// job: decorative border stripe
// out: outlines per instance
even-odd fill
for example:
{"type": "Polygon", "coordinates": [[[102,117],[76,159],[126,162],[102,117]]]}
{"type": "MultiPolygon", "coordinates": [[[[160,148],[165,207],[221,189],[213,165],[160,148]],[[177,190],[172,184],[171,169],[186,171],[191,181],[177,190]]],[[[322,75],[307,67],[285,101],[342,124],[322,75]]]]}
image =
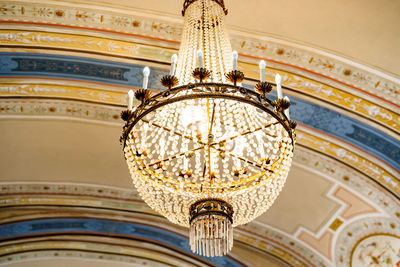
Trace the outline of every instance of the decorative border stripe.
{"type": "MultiPolygon", "coordinates": [[[[194,257],[199,257],[191,252],[188,239],[175,233],[158,228],[146,225],[133,223],[100,219],[65,218],[59,218],[57,219],[44,219],[18,222],[0,225],[0,240],[6,240],[31,235],[40,235],[52,233],[86,233],[91,234],[95,233],[100,234],[125,236],[130,237],[137,237],[152,240],[178,248],[190,254],[194,257]]],[[[217,257],[213,258],[201,257],[205,260],[218,266],[242,266],[239,262],[225,256],[223,257],[217,257]]]]}
{"type": "MultiPolygon", "coordinates": [[[[146,18],[130,14],[128,10],[123,10],[111,12],[95,5],[91,8],[81,6],[79,9],[60,5],[25,3],[6,2],[2,5],[3,23],[20,23],[46,26],[51,27],[71,27],[79,29],[121,34],[136,35],[152,39],[158,38],[166,42],[179,41],[181,37],[182,25],[158,19],[154,14],[146,18]]],[[[290,62],[296,66],[301,66],[306,69],[335,79],[367,90],[374,95],[378,95],[386,101],[390,100],[398,105],[400,98],[400,87],[398,78],[391,76],[340,57],[314,49],[310,50],[299,45],[293,44],[263,36],[263,38],[246,33],[236,32],[231,40],[233,47],[241,53],[279,62],[290,62]]]]}

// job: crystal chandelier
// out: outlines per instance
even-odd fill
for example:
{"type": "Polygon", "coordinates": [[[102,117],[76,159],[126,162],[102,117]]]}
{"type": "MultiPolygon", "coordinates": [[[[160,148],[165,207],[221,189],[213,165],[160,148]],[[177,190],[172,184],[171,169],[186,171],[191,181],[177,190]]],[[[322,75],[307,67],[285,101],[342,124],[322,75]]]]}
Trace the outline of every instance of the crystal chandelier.
{"type": "Polygon", "coordinates": [[[286,180],[293,156],[296,122],[289,120],[288,110],[290,103],[287,97],[282,97],[280,77],[276,76],[278,100],[271,101],[266,95],[272,90],[272,84],[265,82],[265,62],[260,63],[260,80],[253,90],[240,86],[245,74],[237,70],[237,53],[232,50],[223,20],[227,13],[223,0],[186,0],[183,7],[184,26],[179,56],[173,55],[170,74],[163,77],[160,82],[167,89],[152,96],[147,86],[150,69],[144,68],[143,88],[129,93],[129,108],[120,115],[126,121],[121,139],[124,149],[124,154],[134,183],[141,196],[148,205],[174,223],[190,228],[190,246],[193,252],[207,257],[222,256],[229,252],[233,245],[233,227],[250,222],[268,209],[279,194],[286,180]],[[133,109],[133,95],[142,103],[133,109]]]}

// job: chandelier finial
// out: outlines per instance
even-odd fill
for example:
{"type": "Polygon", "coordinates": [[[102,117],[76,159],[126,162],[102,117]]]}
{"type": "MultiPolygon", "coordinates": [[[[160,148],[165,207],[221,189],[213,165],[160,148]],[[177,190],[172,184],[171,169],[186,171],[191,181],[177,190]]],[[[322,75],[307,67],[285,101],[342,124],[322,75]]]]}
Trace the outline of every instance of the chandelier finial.
{"type": "MultiPolygon", "coordinates": [[[[187,8],[193,3],[199,0],[185,0],[184,4],[183,5],[182,16],[184,16],[187,8]]],[[[225,8],[224,1],[222,0],[211,0],[213,1],[220,5],[222,8],[226,16],[228,14],[228,10],[225,8]]]]}

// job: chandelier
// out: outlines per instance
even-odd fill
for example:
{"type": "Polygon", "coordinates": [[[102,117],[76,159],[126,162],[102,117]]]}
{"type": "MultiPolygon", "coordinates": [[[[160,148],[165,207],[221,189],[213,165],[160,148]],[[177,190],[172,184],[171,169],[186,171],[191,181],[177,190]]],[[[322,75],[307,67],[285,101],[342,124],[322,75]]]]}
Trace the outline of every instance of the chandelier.
{"type": "Polygon", "coordinates": [[[222,256],[228,253],[233,245],[233,227],[250,222],[267,210],[278,196],[286,180],[293,156],[296,122],[289,120],[289,99],[282,96],[280,76],[276,76],[278,99],[273,101],[266,96],[272,89],[272,84],[265,81],[265,62],[260,62],[260,80],[252,90],[241,86],[245,74],[237,70],[237,53],[232,50],[223,20],[227,13],[223,0],[185,0],[183,10],[184,26],[179,56],[173,55],[170,73],[161,79],[161,83],[166,89],[154,95],[146,88],[150,70],[146,67],[144,71],[143,89],[129,92],[129,108],[120,115],[126,121],[121,139],[125,157],[135,186],[146,203],[173,223],[190,228],[190,247],[193,252],[207,257],[222,256]],[[141,104],[132,108],[134,95],[141,104]]]}

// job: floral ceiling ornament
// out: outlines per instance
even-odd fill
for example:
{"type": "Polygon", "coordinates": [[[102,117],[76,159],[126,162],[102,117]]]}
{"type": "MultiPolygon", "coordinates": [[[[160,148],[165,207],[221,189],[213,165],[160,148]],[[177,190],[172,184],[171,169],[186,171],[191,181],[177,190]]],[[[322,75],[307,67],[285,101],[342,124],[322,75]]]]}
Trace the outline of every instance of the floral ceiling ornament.
{"type": "Polygon", "coordinates": [[[292,161],[295,138],[296,123],[289,119],[290,100],[282,95],[279,75],[276,80],[279,99],[274,101],[269,99],[268,94],[273,86],[265,81],[265,62],[260,62],[260,81],[253,90],[242,87],[243,73],[237,70],[237,53],[232,51],[224,21],[227,11],[222,0],[186,0],[184,4],[184,26],[179,56],[173,55],[170,74],[160,80],[166,90],[152,96],[147,88],[150,71],[147,67],[144,71],[143,89],[129,92],[129,107],[120,116],[126,121],[121,139],[125,156],[133,181],[141,196],[148,205],[174,223],[190,228],[190,245],[193,252],[207,257],[222,256],[228,253],[233,245],[233,227],[250,222],[263,213],[271,206],[283,187],[292,161]],[[140,105],[133,108],[133,96],[140,100],[140,105]]]}

